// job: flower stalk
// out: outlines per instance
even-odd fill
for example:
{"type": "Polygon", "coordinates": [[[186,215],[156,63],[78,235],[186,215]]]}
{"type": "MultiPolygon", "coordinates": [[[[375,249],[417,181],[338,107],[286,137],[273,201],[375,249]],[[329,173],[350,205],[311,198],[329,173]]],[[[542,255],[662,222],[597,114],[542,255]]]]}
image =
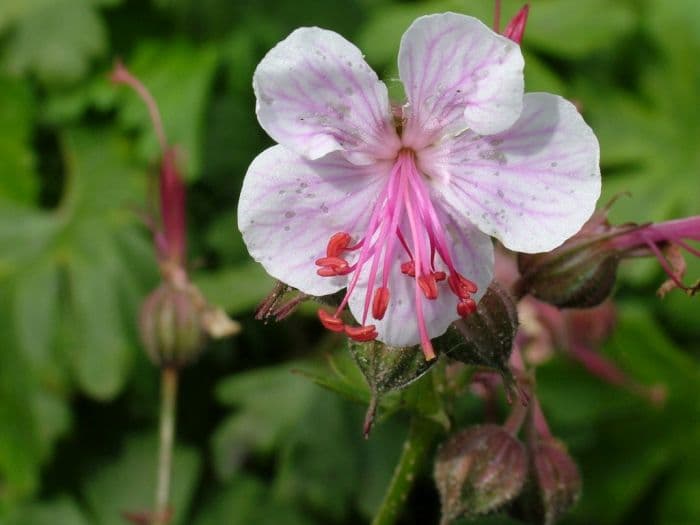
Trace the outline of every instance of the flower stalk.
{"type": "Polygon", "coordinates": [[[155,496],[155,502],[153,518],[153,525],[167,525],[170,521],[171,514],[170,499],[170,488],[176,416],[178,381],[178,370],[173,367],[166,367],[161,370],[161,397],[159,443],[159,456],[157,470],[157,482],[155,496]]]}
{"type": "Polygon", "coordinates": [[[142,518],[154,525],[167,525],[171,521],[170,493],[177,399],[179,369],[195,360],[203,349],[206,336],[220,338],[235,334],[241,329],[239,324],[229,319],[222,310],[209,305],[201,293],[189,280],[186,265],[186,187],[177,166],[176,149],[167,142],[162,119],[156,101],[145,85],[118,60],[109,78],[116,84],[123,84],[133,89],[145,103],[161,149],[158,208],[149,221],[152,225],[154,249],[157,255],[162,282],[143,302],[139,319],[139,327],[143,344],[150,359],[161,371],[161,392],[159,446],[154,510],[147,513],[125,513],[126,518],[136,522],[143,522],[142,518]]]}
{"type": "Polygon", "coordinates": [[[411,421],[407,437],[404,443],[402,451],[391,480],[383,499],[371,525],[394,525],[400,517],[405,503],[417,476],[423,467],[434,442],[438,435],[440,428],[437,424],[416,416],[411,421]]]}

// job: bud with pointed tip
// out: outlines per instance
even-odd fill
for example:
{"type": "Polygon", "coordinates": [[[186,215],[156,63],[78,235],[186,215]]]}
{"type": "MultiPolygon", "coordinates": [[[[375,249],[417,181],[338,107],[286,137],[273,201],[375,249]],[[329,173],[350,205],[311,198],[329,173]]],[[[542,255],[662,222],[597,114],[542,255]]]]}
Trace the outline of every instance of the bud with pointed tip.
{"type": "Polygon", "coordinates": [[[441,525],[446,525],[460,517],[472,517],[493,511],[512,501],[520,492],[526,479],[528,463],[525,447],[516,437],[502,427],[495,425],[487,424],[466,429],[453,435],[442,445],[437,454],[434,475],[440,495],[442,511],[441,525]]]}
{"type": "Polygon", "coordinates": [[[518,258],[518,266],[522,277],[516,286],[519,296],[529,293],[538,299],[562,308],[567,307],[591,307],[602,303],[611,293],[615,282],[620,256],[616,251],[610,249],[606,239],[596,240],[583,243],[563,245],[551,252],[540,254],[520,254],[518,258]]]}
{"type": "Polygon", "coordinates": [[[633,224],[614,226],[607,221],[607,208],[592,217],[579,232],[553,251],[541,254],[520,254],[518,260],[521,278],[515,287],[519,296],[529,293],[541,300],[560,307],[591,307],[600,304],[611,292],[615,282],[617,268],[621,259],[630,257],[655,256],[671,280],[662,286],[661,293],[665,293],[672,287],[681,288],[690,295],[700,290],[700,282],[693,285],[685,285],[682,281],[684,270],[681,249],[698,258],[700,251],[687,242],[700,240],[700,216],[689,217],[677,220],[639,225],[633,224]]]}
{"type": "Polygon", "coordinates": [[[445,353],[451,358],[471,365],[484,366],[496,369],[506,379],[511,379],[511,374],[508,364],[518,326],[518,319],[516,306],[511,296],[494,281],[479,303],[476,312],[465,318],[457,321],[450,328],[447,334],[436,342],[436,347],[446,347],[445,353]]]}
{"type": "Polygon", "coordinates": [[[403,389],[427,373],[437,360],[426,361],[418,345],[410,347],[392,347],[375,340],[364,342],[349,340],[350,353],[364,376],[370,388],[372,399],[365,418],[364,429],[365,438],[369,435],[374,419],[379,399],[384,394],[391,391],[403,389]]]}
{"type": "Polygon", "coordinates": [[[577,501],[581,492],[581,478],[576,464],[567,452],[565,446],[555,438],[543,438],[530,448],[530,452],[539,501],[539,505],[534,509],[538,523],[545,525],[554,525],[577,501]]]}
{"type": "Polygon", "coordinates": [[[502,34],[506,37],[515,42],[521,44],[524,34],[529,12],[529,5],[525,4],[508,23],[502,34]]]}

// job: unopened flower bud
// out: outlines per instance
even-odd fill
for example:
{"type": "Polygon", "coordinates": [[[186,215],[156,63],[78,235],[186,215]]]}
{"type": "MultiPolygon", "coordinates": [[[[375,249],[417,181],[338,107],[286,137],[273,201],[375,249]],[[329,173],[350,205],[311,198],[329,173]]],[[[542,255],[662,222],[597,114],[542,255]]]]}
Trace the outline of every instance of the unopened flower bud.
{"type": "Polygon", "coordinates": [[[539,501],[534,510],[537,522],[546,525],[554,525],[577,501],[581,492],[581,478],[577,466],[566,450],[563,444],[553,438],[546,438],[537,442],[530,451],[539,501]]]}
{"type": "Polygon", "coordinates": [[[519,254],[518,263],[521,278],[516,287],[518,295],[524,295],[528,293],[541,300],[559,307],[577,307],[581,308],[596,306],[605,300],[612,292],[621,255],[609,245],[607,238],[600,238],[582,242],[574,238],[551,252],[539,254],[519,254]]]}
{"type": "Polygon", "coordinates": [[[365,437],[370,432],[379,399],[382,394],[404,388],[422,376],[436,363],[435,359],[428,361],[424,358],[420,346],[404,347],[392,347],[375,340],[365,342],[361,342],[350,339],[349,344],[350,352],[365,378],[372,394],[372,400],[365,419],[364,430],[365,437]]]}
{"type": "Polygon", "coordinates": [[[518,325],[517,311],[514,301],[508,293],[494,281],[479,303],[476,311],[472,314],[463,319],[456,321],[445,336],[437,341],[435,346],[439,348],[445,348],[445,353],[451,358],[470,365],[485,366],[498,370],[503,376],[510,377],[508,363],[518,325]]]}
{"type": "Polygon", "coordinates": [[[141,337],[148,355],[155,365],[162,367],[182,367],[195,359],[199,354],[204,344],[205,336],[202,320],[204,302],[197,289],[191,286],[181,287],[165,282],[147,297],[141,309],[139,322],[141,337]]]}
{"type": "Polygon", "coordinates": [[[527,455],[524,445],[512,434],[500,426],[489,424],[468,428],[452,436],[439,449],[436,459],[434,474],[441,501],[442,513],[441,525],[446,525],[459,517],[472,517],[493,511],[512,501],[521,491],[527,476],[527,455]]]}

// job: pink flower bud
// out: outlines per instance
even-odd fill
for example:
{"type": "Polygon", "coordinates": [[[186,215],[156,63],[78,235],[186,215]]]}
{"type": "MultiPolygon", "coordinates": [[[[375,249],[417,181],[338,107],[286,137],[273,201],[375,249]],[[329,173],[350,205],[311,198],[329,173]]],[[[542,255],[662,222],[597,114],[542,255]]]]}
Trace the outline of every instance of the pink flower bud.
{"type": "Polygon", "coordinates": [[[529,12],[529,5],[525,4],[511,20],[507,25],[502,34],[508,38],[519,44],[521,44],[524,34],[529,12]]]}

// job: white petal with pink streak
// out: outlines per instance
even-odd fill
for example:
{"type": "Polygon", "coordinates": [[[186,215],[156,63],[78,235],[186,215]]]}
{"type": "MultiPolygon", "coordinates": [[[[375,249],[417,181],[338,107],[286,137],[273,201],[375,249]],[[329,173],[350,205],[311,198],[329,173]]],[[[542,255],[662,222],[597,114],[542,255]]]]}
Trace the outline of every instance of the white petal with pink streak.
{"type": "Polygon", "coordinates": [[[399,54],[399,73],[404,84],[408,102],[407,107],[408,119],[405,125],[404,141],[418,149],[444,135],[454,135],[470,127],[475,133],[489,134],[499,132],[507,128],[516,121],[521,111],[524,86],[523,73],[524,62],[519,46],[510,40],[495,33],[475,18],[453,13],[446,13],[421,17],[412,24],[403,36],[399,54]]]}
{"type": "Polygon", "coordinates": [[[346,231],[357,238],[364,234],[374,201],[388,178],[389,165],[356,166],[337,153],[315,161],[310,161],[281,146],[272,146],[254,159],[245,177],[238,206],[238,225],[251,256],[263,265],[268,273],[283,282],[311,295],[323,295],[335,292],[346,286],[347,277],[321,277],[316,274],[315,260],[324,256],[328,240],[335,232],[346,231]]]}
{"type": "Polygon", "coordinates": [[[391,156],[399,146],[391,115],[387,89],[364,59],[359,49],[335,32],[314,27],[297,29],[267,53],[254,72],[253,85],[257,99],[256,110],[260,124],[275,141],[310,159],[316,159],[334,151],[343,151],[355,163],[370,163],[373,158],[385,158],[391,156]]]}
{"type": "Polygon", "coordinates": [[[515,251],[531,253],[551,250],[573,235],[593,213],[601,188],[598,142],[593,132],[572,104],[561,97],[544,93],[534,93],[525,95],[523,114],[509,130],[489,137],[467,132],[421,152],[420,166],[432,179],[432,188],[454,210],[462,215],[462,221],[476,224],[484,233],[496,237],[508,248],[515,251]]]}

